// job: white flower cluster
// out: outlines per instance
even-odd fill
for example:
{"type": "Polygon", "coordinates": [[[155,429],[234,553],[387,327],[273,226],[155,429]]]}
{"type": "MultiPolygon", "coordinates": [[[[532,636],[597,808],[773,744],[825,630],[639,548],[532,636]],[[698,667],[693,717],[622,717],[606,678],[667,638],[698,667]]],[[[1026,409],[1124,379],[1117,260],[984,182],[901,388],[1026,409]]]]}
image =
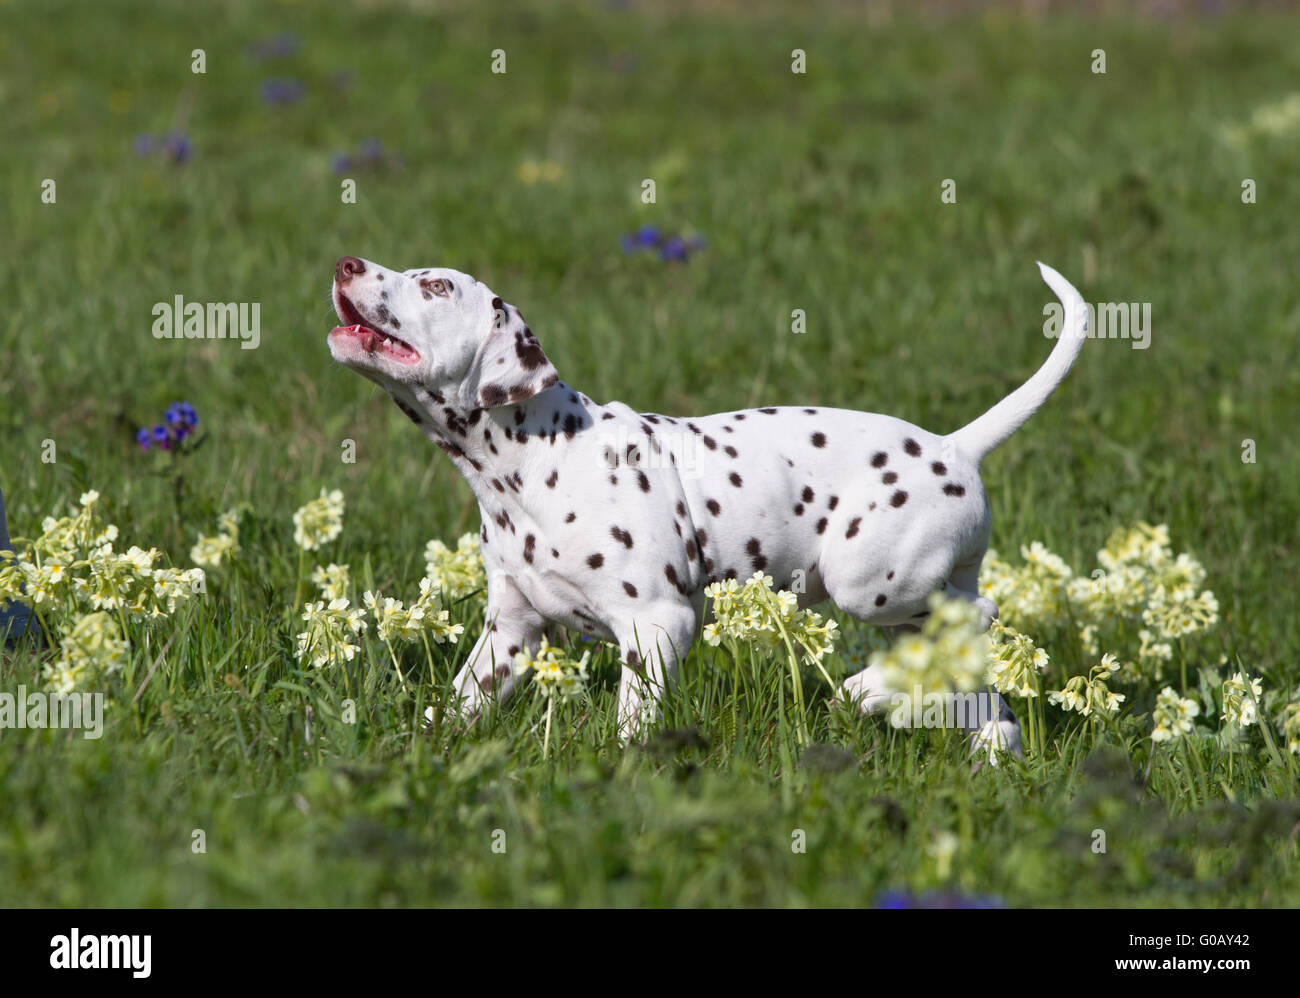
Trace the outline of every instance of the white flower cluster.
{"type": "Polygon", "coordinates": [[[517,676],[521,677],[529,672],[533,674],[534,681],[548,698],[555,697],[565,701],[573,699],[582,693],[586,686],[590,652],[586,650],[576,662],[565,649],[552,647],[543,634],[538,651],[534,654],[525,649],[514,656],[514,668],[517,676]]]}
{"type": "Polygon", "coordinates": [[[430,540],[426,546],[426,575],[438,584],[445,599],[454,601],[486,589],[486,574],[481,555],[480,539],[478,533],[465,533],[458,539],[457,548],[453,551],[440,540],[430,540]]]}
{"type": "Polygon", "coordinates": [[[1039,696],[1037,675],[1045,672],[1049,663],[1049,656],[1044,650],[1037,648],[1030,637],[1004,624],[999,620],[994,620],[989,631],[990,643],[987,676],[987,681],[1000,692],[1006,694],[1013,693],[1024,698],[1039,696]]]}
{"type": "Polygon", "coordinates": [[[222,513],[218,518],[218,534],[211,536],[200,534],[190,553],[191,560],[197,565],[213,568],[220,567],[223,561],[236,555],[239,550],[239,524],[240,510],[236,508],[222,513]]]}
{"type": "Polygon", "coordinates": [[[1282,720],[1282,733],[1287,742],[1288,750],[1293,754],[1300,755],[1300,696],[1283,707],[1282,720]]]}
{"type": "Polygon", "coordinates": [[[308,602],[300,618],[307,623],[307,629],[297,635],[297,656],[299,660],[308,659],[312,667],[318,668],[341,661],[351,662],[361,647],[352,640],[366,630],[365,610],[351,607],[347,598],[337,598],[328,601],[308,602]]]}
{"type": "Polygon", "coordinates": [[[1193,722],[1200,712],[1199,705],[1192,699],[1180,697],[1171,687],[1165,687],[1158,696],[1153,714],[1154,726],[1151,736],[1152,741],[1158,743],[1169,741],[1191,733],[1194,726],[1193,722]]]}
{"type": "Polygon", "coordinates": [[[875,652],[870,656],[870,664],[882,668],[884,682],[893,689],[910,692],[920,686],[923,693],[949,691],[971,692],[984,684],[990,655],[988,635],[979,630],[979,612],[968,600],[950,599],[937,592],[929,599],[930,615],[925,619],[921,633],[904,636],[889,649],[875,652]]]}
{"type": "Polygon", "coordinates": [[[349,565],[332,563],[324,567],[318,566],[314,568],[311,577],[312,582],[320,589],[323,599],[330,600],[348,597],[351,589],[349,565]]]}
{"type": "Polygon", "coordinates": [[[308,627],[297,635],[297,659],[307,661],[315,668],[352,661],[361,647],[353,640],[367,630],[367,610],[374,620],[378,637],[387,644],[397,641],[413,642],[424,638],[438,644],[457,640],[463,632],[463,625],[451,622],[449,612],[440,606],[440,593],[436,582],[426,577],[420,581],[420,596],[408,608],[402,601],[368,590],[363,595],[364,607],[352,607],[347,594],[349,583],[347,565],[331,565],[313,572],[313,579],[327,595],[324,600],[306,603],[301,618],[308,627]]]}
{"type": "Polygon", "coordinates": [[[1263,693],[1261,681],[1239,671],[1222,684],[1222,720],[1234,727],[1244,728],[1256,723],[1258,719],[1258,711],[1263,693]]]}
{"type": "Polygon", "coordinates": [[[97,514],[98,492],[90,491],[80,496],[81,507],[75,516],[44,519],[42,535],[32,542],[27,553],[0,552],[0,599],[11,599],[43,612],[72,614],[79,607],[120,612],[132,619],[153,619],[174,613],[178,604],[204,589],[203,569],[184,570],[154,566],[162,552],[131,546],[125,553],[113,550],[119,532],[115,524],[102,525],[97,514]]]}
{"type": "Polygon", "coordinates": [[[801,659],[811,664],[818,664],[833,649],[838,623],[813,611],[798,609],[798,597],[790,591],[773,589],[773,578],[758,571],[742,585],[733,579],[712,583],[703,591],[712,601],[714,620],[705,626],[702,636],[709,645],[718,646],[725,640],[752,645],[765,652],[787,652],[785,641],[789,640],[801,659]]]}
{"type": "Polygon", "coordinates": [[[1113,717],[1127,696],[1110,691],[1107,680],[1120,670],[1120,664],[1114,655],[1106,653],[1099,664],[1091,668],[1087,676],[1080,675],[1071,678],[1060,691],[1049,692],[1048,701],[1068,711],[1075,711],[1086,717],[1100,716],[1106,718],[1113,717]]]}
{"type": "Polygon", "coordinates": [[[151,621],[174,614],[178,606],[204,590],[205,576],[201,567],[185,570],[157,565],[163,554],[155,548],[145,549],[133,545],[124,552],[114,550],[120,532],[115,525],[103,523],[98,512],[100,494],[93,490],[83,493],[73,515],[42,520],[42,534],[19,551],[0,551],[0,598],[31,606],[64,653],[45,673],[54,685],[67,693],[79,683],[119,667],[129,647],[116,622],[106,616],[110,613],[124,620],[151,621]]]}
{"type": "Polygon", "coordinates": [[[127,660],[129,644],[121,635],[117,624],[109,614],[103,611],[82,616],[62,638],[60,656],[45,667],[44,674],[47,685],[57,693],[68,694],[103,675],[108,675],[119,671],[127,660]]]}
{"type": "Polygon", "coordinates": [[[362,599],[375,620],[379,637],[386,642],[393,640],[412,642],[426,636],[436,643],[456,641],[464,631],[463,625],[451,622],[449,611],[441,608],[441,594],[439,584],[427,576],[420,581],[420,595],[408,609],[401,601],[367,590],[362,599]]]}
{"type": "Polygon", "coordinates": [[[1125,666],[1120,677],[1131,682],[1147,671],[1159,676],[1162,665],[1173,658],[1173,641],[1210,630],[1219,620],[1219,603],[1212,592],[1201,588],[1207,574],[1198,560],[1189,554],[1172,552],[1166,525],[1139,524],[1114,531],[1097,555],[1098,568],[1088,576],[1076,575],[1064,561],[1036,541],[1020,550],[1025,564],[1014,568],[990,549],[982,570],[981,593],[997,603],[1002,621],[1012,627],[1041,634],[1074,622],[1085,652],[1099,655],[1103,642],[1113,646],[1134,632],[1139,642],[1132,664],[1125,666]]]}
{"type": "Polygon", "coordinates": [[[305,551],[316,550],[338,537],[342,530],[342,520],[345,508],[344,496],[340,490],[327,491],[322,489],[319,498],[310,501],[295,512],[293,517],[295,542],[305,551]]]}

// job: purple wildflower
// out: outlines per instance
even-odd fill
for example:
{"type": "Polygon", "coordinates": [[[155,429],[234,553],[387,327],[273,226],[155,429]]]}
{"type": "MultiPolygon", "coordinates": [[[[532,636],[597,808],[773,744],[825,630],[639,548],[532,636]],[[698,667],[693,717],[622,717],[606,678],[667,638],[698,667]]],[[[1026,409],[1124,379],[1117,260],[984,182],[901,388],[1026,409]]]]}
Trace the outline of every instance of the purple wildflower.
{"type": "Polygon", "coordinates": [[[660,249],[660,258],[665,261],[678,261],[685,262],[688,256],[689,250],[686,241],[679,236],[672,236],[664,242],[660,249]]]}
{"type": "Polygon", "coordinates": [[[292,78],[269,78],[263,81],[261,88],[262,101],[270,105],[283,105],[295,103],[305,95],[305,89],[301,82],[292,78]]]}
{"type": "Polygon", "coordinates": [[[162,139],[160,145],[172,163],[183,164],[190,158],[191,146],[189,139],[182,133],[170,133],[162,139]]]}
{"type": "Polygon", "coordinates": [[[199,420],[196,410],[189,402],[177,401],[167,408],[164,415],[164,423],[139,430],[136,436],[137,442],[143,451],[149,451],[153,445],[168,451],[175,444],[179,444],[195,433],[199,420]]]}
{"type": "Polygon", "coordinates": [[[918,897],[906,891],[884,891],[877,899],[876,907],[880,909],[980,909],[999,908],[1003,906],[1001,899],[991,896],[967,896],[952,892],[928,892],[918,897]]]}
{"type": "Polygon", "coordinates": [[[653,248],[659,245],[661,237],[657,227],[650,225],[646,225],[639,228],[635,233],[621,237],[620,243],[624,253],[630,255],[640,250],[653,248]]]}
{"type": "Polygon", "coordinates": [[[674,261],[683,262],[688,260],[689,256],[705,244],[701,236],[692,236],[689,240],[680,235],[663,235],[654,225],[644,225],[633,234],[621,236],[620,244],[624,253],[630,255],[642,250],[657,250],[661,259],[666,262],[674,261]]]}
{"type": "Polygon", "coordinates": [[[353,169],[396,169],[401,167],[401,159],[396,155],[386,152],[380,140],[373,138],[363,140],[356,154],[338,153],[331,160],[332,167],[337,174],[353,169]]]}
{"type": "Polygon", "coordinates": [[[297,35],[291,32],[285,32],[270,38],[250,43],[246,48],[246,55],[251,61],[258,62],[291,57],[299,51],[300,41],[297,35]]]}
{"type": "Polygon", "coordinates": [[[156,154],[164,156],[176,164],[182,164],[190,158],[192,147],[187,136],[179,132],[173,132],[160,135],[140,134],[133,140],[133,151],[137,156],[144,157],[156,154]]]}

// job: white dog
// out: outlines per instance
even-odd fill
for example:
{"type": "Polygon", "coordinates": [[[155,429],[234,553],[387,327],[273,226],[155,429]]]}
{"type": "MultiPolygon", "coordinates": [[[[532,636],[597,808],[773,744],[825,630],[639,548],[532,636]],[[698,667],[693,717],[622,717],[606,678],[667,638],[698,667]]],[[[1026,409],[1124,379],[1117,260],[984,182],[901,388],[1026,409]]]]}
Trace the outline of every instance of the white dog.
{"type": "MultiPolygon", "coordinates": [[[[936,590],[972,601],[987,628],[997,608],[978,594],[977,576],[990,536],[990,513],[979,476],[979,462],[1042,405],[1069,371],[1086,337],[1086,307],[1076,290],[1053,269],[1039,264],[1044,278],[1066,308],[1063,333],[1041,370],[982,416],[945,437],[889,416],[821,407],[769,407],[684,419],[637,412],[621,402],[599,404],[564,384],[517,309],[469,275],[443,268],[396,271],[350,256],[338,261],[332,294],[341,322],[327,337],[334,358],[380,385],[463,473],[480,504],[482,551],[489,578],[485,628],[456,682],[462,711],[479,711],[493,693],[503,701],[516,688],[515,652],[536,648],[545,626],[555,624],[618,643],[623,664],[619,698],[620,732],[629,739],[652,717],[658,699],[698,632],[707,583],[764,571],[781,589],[802,578],[802,605],[828,599],[861,620],[894,628],[915,628],[936,590]]],[[[1019,750],[1019,725],[999,697],[973,731],[976,744],[1019,750]]],[[[841,691],[866,711],[881,709],[890,695],[871,668],[849,678],[841,691]]]]}

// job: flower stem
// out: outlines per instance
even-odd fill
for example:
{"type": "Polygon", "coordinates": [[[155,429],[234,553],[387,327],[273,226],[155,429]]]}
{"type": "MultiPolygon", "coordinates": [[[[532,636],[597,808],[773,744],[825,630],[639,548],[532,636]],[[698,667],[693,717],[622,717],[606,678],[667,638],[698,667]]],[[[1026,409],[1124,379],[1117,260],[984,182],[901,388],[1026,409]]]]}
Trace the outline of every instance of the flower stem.
{"type": "Polygon", "coordinates": [[[553,703],[553,697],[548,695],[544,740],[544,747],[543,758],[546,759],[549,753],[549,741],[551,730],[553,703]]]}

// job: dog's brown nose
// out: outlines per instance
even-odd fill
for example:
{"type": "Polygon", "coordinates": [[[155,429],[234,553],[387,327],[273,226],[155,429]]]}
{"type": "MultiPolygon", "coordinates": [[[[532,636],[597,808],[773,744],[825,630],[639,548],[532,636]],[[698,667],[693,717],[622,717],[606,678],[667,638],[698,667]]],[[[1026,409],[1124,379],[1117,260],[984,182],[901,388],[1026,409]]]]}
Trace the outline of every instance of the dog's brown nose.
{"type": "Polygon", "coordinates": [[[353,277],[363,274],[365,270],[364,262],[356,257],[347,256],[340,258],[336,266],[336,280],[340,283],[345,283],[353,277]]]}

